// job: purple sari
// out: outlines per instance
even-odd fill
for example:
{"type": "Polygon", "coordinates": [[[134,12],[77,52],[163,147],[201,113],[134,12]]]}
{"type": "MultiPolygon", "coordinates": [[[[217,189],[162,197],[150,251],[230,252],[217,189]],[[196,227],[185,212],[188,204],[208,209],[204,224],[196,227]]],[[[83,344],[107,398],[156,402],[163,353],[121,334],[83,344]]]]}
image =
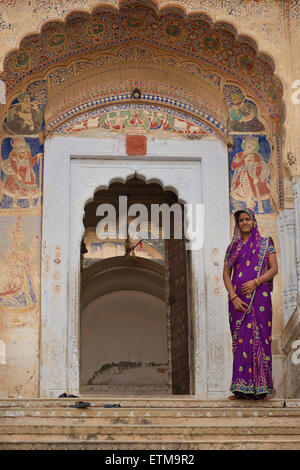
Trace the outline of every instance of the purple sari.
{"type": "Polygon", "coordinates": [[[263,283],[249,295],[242,294],[241,288],[244,283],[254,279],[260,277],[267,268],[268,255],[275,252],[273,240],[269,237],[262,237],[259,232],[254,214],[251,210],[246,209],[241,212],[247,212],[253,221],[253,228],[248,239],[244,244],[237,222],[235,227],[233,239],[226,252],[225,260],[227,265],[233,268],[232,283],[236,294],[249,306],[246,312],[239,311],[234,308],[233,303],[229,300],[229,316],[232,339],[233,357],[233,369],[232,382],[230,390],[234,393],[255,397],[271,393],[273,388],[272,375],[271,337],[272,322],[271,282],[263,283]]]}

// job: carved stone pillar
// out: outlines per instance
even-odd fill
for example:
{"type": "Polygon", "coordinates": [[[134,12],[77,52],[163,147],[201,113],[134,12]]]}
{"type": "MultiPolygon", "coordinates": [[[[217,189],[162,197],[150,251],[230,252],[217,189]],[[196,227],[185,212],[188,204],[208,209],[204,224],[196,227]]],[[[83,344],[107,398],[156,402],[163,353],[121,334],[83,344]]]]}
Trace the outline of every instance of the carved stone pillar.
{"type": "Polygon", "coordinates": [[[293,192],[295,209],[295,238],[296,258],[296,262],[297,284],[297,294],[298,292],[297,301],[298,306],[299,304],[300,282],[300,175],[294,175],[291,179],[292,188],[293,192]]]}
{"type": "Polygon", "coordinates": [[[282,301],[284,321],[284,325],[285,327],[294,312],[297,304],[297,286],[296,263],[295,234],[295,209],[285,209],[280,211],[278,219],[278,229],[280,241],[281,253],[281,268],[282,290],[282,301]]]}
{"type": "MultiPolygon", "coordinates": [[[[296,345],[296,341],[300,339],[300,175],[298,170],[297,172],[297,162],[295,157],[293,154],[289,153],[287,157],[286,169],[287,169],[290,177],[294,201],[294,236],[288,242],[292,245],[294,237],[295,256],[296,278],[297,293],[296,300],[296,306],[281,336],[281,342],[282,348],[287,355],[287,389],[286,393],[288,398],[295,398],[299,397],[300,389],[300,365],[295,363],[294,359],[294,354],[296,345]]],[[[290,227],[286,234],[291,234],[292,227],[290,227]]]]}
{"type": "MultiPolygon", "coordinates": [[[[295,217],[294,232],[295,250],[296,264],[297,288],[297,306],[300,302],[299,292],[300,294],[300,169],[296,159],[295,155],[289,152],[287,156],[287,160],[285,163],[285,167],[290,178],[292,191],[294,200],[294,213],[295,217]]],[[[289,241],[292,243],[292,240],[289,241]]]]}

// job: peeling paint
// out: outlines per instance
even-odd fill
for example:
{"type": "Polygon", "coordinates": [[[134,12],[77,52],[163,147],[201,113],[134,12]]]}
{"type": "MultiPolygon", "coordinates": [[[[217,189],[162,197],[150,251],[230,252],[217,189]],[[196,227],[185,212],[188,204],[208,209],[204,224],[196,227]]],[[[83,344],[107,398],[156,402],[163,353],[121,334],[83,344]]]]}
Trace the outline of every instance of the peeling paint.
{"type": "Polygon", "coordinates": [[[219,252],[220,251],[216,248],[215,247],[212,251],[212,256],[215,257],[216,257],[219,252]]]}
{"type": "Polygon", "coordinates": [[[61,290],[61,289],[60,285],[55,285],[53,289],[55,294],[59,294],[61,290]]]}

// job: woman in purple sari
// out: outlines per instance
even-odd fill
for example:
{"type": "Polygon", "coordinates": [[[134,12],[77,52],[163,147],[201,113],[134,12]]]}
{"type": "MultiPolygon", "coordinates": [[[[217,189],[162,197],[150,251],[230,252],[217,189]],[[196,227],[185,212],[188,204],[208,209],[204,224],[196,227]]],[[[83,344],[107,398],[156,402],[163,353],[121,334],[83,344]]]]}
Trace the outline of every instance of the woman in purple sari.
{"type": "Polygon", "coordinates": [[[233,359],[233,371],[231,389],[234,395],[230,398],[264,398],[271,393],[273,388],[272,375],[271,338],[272,320],[272,305],[271,300],[272,280],[278,271],[275,249],[272,237],[262,237],[259,232],[254,213],[249,209],[243,209],[234,214],[236,223],[233,238],[226,252],[223,275],[224,283],[229,295],[229,318],[232,337],[233,359]]]}

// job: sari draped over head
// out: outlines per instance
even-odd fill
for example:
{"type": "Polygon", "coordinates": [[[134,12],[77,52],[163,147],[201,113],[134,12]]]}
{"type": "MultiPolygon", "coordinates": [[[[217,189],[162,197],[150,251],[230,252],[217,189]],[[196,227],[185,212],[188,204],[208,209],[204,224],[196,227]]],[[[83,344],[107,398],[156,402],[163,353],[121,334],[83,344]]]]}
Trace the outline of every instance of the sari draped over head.
{"type": "Polygon", "coordinates": [[[268,255],[275,252],[274,244],[271,237],[262,237],[259,232],[254,213],[249,209],[244,209],[235,213],[236,223],[232,240],[226,251],[225,262],[229,267],[233,268],[232,283],[236,293],[248,306],[246,313],[236,310],[231,300],[229,300],[229,315],[233,354],[233,369],[232,382],[230,390],[234,393],[251,395],[252,397],[272,393],[273,386],[272,375],[271,336],[272,321],[271,282],[262,283],[249,295],[242,294],[241,289],[243,284],[261,276],[268,267],[268,255]],[[246,212],[253,221],[253,226],[248,239],[244,244],[238,224],[238,217],[241,212],[246,212]]]}

